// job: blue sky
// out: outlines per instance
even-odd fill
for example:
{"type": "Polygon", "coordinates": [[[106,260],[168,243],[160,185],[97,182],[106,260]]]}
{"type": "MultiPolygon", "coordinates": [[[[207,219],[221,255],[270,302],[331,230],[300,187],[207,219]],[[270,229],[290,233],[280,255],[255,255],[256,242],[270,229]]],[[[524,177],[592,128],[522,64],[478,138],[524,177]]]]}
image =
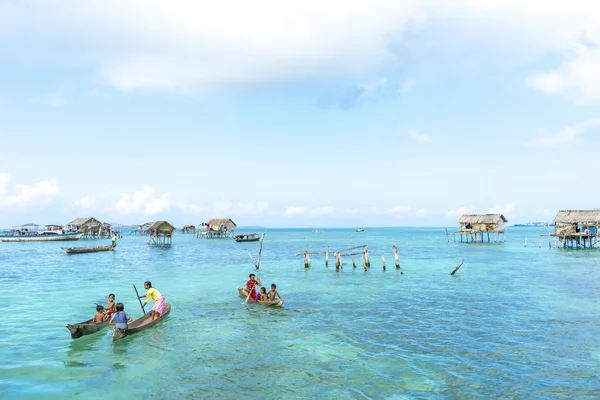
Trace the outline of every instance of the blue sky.
{"type": "Polygon", "coordinates": [[[274,1],[235,2],[157,1],[48,1],[0,2],[0,228],[25,223],[65,223],[81,215],[131,225],[165,218],[176,225],[197,224],[211,218],[230,217],[239,225],[275,227],[451,226],[462,213],[504,212],[510,223],[551,220],[559,209],[595,208],[600,206],[596,157],[600,148],[600,6],[588,1],[486,1],[376,1],[283,3],[274,1]]]}

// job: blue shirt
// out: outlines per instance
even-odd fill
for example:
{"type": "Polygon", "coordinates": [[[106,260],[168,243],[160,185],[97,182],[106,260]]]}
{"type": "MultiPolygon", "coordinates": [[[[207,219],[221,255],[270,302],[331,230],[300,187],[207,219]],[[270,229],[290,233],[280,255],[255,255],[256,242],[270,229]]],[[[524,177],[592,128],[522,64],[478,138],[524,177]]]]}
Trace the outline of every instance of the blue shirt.
{"type": "Polygon", "coordinates": [[[128,315],[124,312],[118,312],[113,315],[112,319],[114,323],[127,323],[128,318],[129,319],[128,315]]]}

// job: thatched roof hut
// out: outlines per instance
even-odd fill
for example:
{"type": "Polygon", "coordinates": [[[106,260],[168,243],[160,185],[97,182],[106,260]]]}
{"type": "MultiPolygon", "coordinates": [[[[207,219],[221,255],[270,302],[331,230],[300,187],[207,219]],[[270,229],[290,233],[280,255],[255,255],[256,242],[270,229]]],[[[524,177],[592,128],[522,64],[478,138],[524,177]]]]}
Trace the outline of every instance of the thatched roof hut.
{"type": "Polygon", "coordinates": [[[66,230],[70,232],[86,232],[92,230],[98,230],[103,224],[98,220],[92,217],[80,217],[66,224],[66,230]]]}
{"type": "Polygon", "coordinates": [[[508,220],[501,214],[464,214],[459,218],[460,228],[460,232],[505,232],[505,224],[508,220]]]}
{"type": "Polygon", "coordinates": [[[212,219],[202,225],[206,226],[205,227],[205,231],[201,232],[201,236],[208,238],[227,238],[232,237],[237,226],[231,219],[212,219]]]}
{"type": "Polygon", "coordinates": [[[163,235],[168,236],[172,235],[172,234],[175,229],[175,227],[166,221],[158,221],[156,222],[147,229],[153,234],[163,235]]]}
{"type": "Polygon", "coordinates": [[[554,218],[555,226],[555,234],[558,236],[570,235],[584,232],[587,230],[590,234],[595,235],[600,225],[600,209],[595,210],[560,210],[554,218]]]}
{"type": "Polygon", "coordinates": [[[195,233],[196,229],[194,225],[186,225],[182,227],[182,233],[195,233]]]}

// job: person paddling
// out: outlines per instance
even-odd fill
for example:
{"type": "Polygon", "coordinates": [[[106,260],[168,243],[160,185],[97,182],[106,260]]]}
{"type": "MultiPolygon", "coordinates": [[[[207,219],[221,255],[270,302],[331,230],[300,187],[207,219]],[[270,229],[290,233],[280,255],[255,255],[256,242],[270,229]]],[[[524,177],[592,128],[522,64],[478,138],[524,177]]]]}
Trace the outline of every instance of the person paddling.
{"type": "Polygon", "coordinates": [[[256,285],[262,286],[262,284],[259,277],[257,279],[255,274],[252,273],[248,275],[250,279],[246,282],[246,290],[248,294],[251,299],[256,300],[256,293],[255,289],[256,285]]]}
{"type": "Polygon", "coordinates": [[[151,299],[155,301],[154,305],[152,308],[152,320],[159,317],[163,314],[164,304],[165,302],[164,297],[159,291],[152,287],[151,281],[146,281],[144,284],[144,288],[148,290],[146,295],[138,296],[140,298],[146,297],[145,306],[151,299]]]}

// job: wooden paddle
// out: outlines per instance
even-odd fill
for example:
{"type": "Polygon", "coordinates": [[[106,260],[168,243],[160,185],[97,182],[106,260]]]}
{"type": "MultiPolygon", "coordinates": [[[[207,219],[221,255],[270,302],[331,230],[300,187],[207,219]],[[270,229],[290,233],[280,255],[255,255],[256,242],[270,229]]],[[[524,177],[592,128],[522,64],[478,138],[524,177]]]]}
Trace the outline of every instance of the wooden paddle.
{"type": "MultiPolygon", "coordinates": [[[[248,291],[248,295],[244,303],[242,304],[245,304],[249,299],[250,295],[252,292],[252,290],[248,290],[247,288],[248,291]]],[[[256,287],[256,282],[253,288],[255,289],[256,287]]],[[[256,280],[261,280],[259,279],[261,278],[257,277],[258,279],[256,280]]]]}
{"type": "Polygon", "coordinates": [[[135,285],[133,285],[134,288],[139,302],[141,307],[144,314],[145,315],[144,305],[142,303],[140,299],[139,294],[135,285]]]}

